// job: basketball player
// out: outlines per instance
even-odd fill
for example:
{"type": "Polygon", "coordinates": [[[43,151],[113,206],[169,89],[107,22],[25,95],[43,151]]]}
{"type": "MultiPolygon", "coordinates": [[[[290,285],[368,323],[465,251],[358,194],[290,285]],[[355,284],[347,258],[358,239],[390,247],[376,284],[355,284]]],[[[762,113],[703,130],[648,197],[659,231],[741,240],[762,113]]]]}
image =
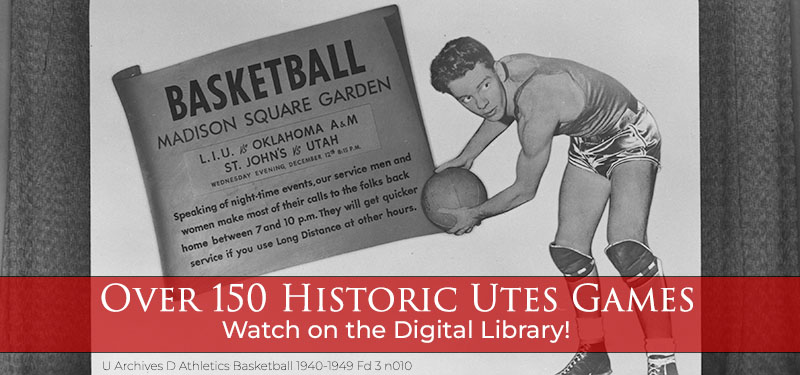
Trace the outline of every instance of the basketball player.
{"type": "MultiPolygon", "coordinates": [[[[472,38],[464,37],[447,43],[431,64],[431,82],[435,89],[452,96],[469,111],[483,118],[481,125],[458,156],[438,167],[437,172],[450,167],[470,167],[477,156],[502,132],[516,121],[522,149],[517,159],[516,178],[513,184],[479,206],[441,211],[456,216],[457,224],[448,232],[458,235],[470,232],[482,220],[510,210],[534,198],[550,155],[553,136],[562,134],[571,137],[567,164],[560,189],[557,233],[549,248],[553,262],[566,277],[570,293],[581,283],[600,282],[590,246],[605,206],[609,205],[606,254],[630,287],[642,291],[664,286],[660,262],[648,246],[646,231],[656,175],[660,161],[660,135],[652,115],[622,84],[606,74],[572,61],[525,54],[510,55],[496,61],[486,47],[472,38]]],[[[606,352],[600,312],[576,311],[580,343],[578,352],[559,374],[579,375],[601,375],[611,373],[610,361],[606,352]]],[[[666,313],[639,312],[639,319],[645,335],[649,375],[677,375],[670,319],[666,313]]],[[[595,296],[580,294],[589,301],[595,296]]]]}

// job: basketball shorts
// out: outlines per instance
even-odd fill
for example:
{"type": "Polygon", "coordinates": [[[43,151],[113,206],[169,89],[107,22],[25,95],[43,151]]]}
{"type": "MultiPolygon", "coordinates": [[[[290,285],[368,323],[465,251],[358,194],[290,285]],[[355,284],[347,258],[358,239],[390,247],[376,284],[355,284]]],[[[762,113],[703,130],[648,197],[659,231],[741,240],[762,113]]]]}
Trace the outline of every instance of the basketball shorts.
{"type": "Polygon", "coordinates": [[[651,162],[660,168],[661,137],[654,118],[642,103],[638,103],[638,111],[627,109],[615,128],[620,130],[611,135],[600,137],[572,137],[568,155],[568,162],[577,167],[603,176],[610,179],[613,169],[626,161],[643,160],[651,162]]]}

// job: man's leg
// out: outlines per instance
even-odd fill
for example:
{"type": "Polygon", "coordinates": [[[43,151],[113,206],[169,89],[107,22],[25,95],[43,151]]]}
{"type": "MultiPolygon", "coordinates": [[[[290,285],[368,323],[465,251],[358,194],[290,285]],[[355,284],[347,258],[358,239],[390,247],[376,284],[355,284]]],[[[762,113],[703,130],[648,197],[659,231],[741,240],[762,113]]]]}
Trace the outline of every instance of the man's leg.
{"type": "MultiPolygon", "coordinates": [[[[550,246],[550,252],[555,264],[566,277],[568,289],[572,295],[577,286],[584,283],[595,283],[599,286],[598,273],[591,251],[591,244],[599,222],[608,200],[611,184],[607,179],[599,175],[568,164],[565,171],[560,191],[559,204],[558,228],[555,240],[550,246]]],[[[603,342],[603,328],[600,311],[586,312],[576,309],[578,335],[581,341],[578,352],[560,374],[600,374],[610,373],[610,365],[603,342]]],[[[586,306],[591,306],[593,297],[599,297],[599,290],[593,294],[591,289],[583,288],[579,303],[586,306]]]]}
{"type": "MultiPolygon", "coordinates": [[[[630,287],[639,295],[644,295],[648,290],[659,291],[665,286],[660,261],[648,247],[646,233],[656,176],[657,166],[650,161],[637,160],[623,163],[614,168],[611,178],[611,194],[609,206],[608,237],[609,245],[606,249],[606,254],[630,287]]],[[[671,361],[661,366],[663,371],[658,374],[677,374],[674,362],[674,344],[672,339],[671,324],[669,313],[642,311],[638,315],[645,337],[645,346],[650,359],[667,359],[671,361]]],[[[661,298],[655,298],[656,308],[660,309],[661,298]]]]}

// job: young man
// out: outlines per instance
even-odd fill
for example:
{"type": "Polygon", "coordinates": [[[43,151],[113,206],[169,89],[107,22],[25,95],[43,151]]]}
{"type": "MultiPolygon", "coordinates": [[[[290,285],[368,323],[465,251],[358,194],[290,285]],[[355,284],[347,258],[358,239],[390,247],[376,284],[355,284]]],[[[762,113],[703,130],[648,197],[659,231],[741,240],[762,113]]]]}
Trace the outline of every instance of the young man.
{"type": "MultiPolygon", "coordinates": [[[[660,262],[647,245],[646,231],[656,174],[660,164],[660,135],[654,120],[646,108],[620,83],[606,74],[572,61],[522,54],[507,56],[496,61],[486,47],[472,38],[464,37],[447,43],[431,64],[431,82],[436,90],[451,95],[470,111],[483,118],[482,124],[458,156],[438,167],[437,172],[450,167],[470,168],[474,160],[498,135],[516,120],[522,149],[517,159],[516,182],[479,206],[442,211],[456,216],[458,222],[449,232],[458,235],[468,233],[484,219],[510,210],[534,198],[550,155],[553,136],[562,134],[570,136],[569,162],[564,173],[560,191],[557,234],[549,247],[552,260],[566,277],[570,293],[581,283],[600,281],[590,246],[602,214],[608,204],[609,210],[606,254],[631,288],[641,291],[664,286],[660,262]]],[[[603,375],[611,373],[610,361],[606,353],[600,312],[576,311],[580,343],[578,352],[559,374],[603,375]]],[[[677,375],[669,315],[663,313],[639,312],[639,319],[645,335],[648,355],[648,375],[677,375]]],[[[587,301],[600,295],[581,294],[587,301]]]]}

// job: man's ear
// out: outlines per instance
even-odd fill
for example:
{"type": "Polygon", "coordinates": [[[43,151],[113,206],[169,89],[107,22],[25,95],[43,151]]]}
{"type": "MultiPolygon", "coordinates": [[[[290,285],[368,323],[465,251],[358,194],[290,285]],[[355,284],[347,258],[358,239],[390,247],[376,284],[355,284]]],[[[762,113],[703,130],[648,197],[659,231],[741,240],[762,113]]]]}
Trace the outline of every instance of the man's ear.
{"type": "Polygon", "coordinates": [[[496,61],[494,64],[494,69],[498,76],[501,81],[506,81],[509,77],[509,73],[506,64],[500,61],[496,61]]]}

